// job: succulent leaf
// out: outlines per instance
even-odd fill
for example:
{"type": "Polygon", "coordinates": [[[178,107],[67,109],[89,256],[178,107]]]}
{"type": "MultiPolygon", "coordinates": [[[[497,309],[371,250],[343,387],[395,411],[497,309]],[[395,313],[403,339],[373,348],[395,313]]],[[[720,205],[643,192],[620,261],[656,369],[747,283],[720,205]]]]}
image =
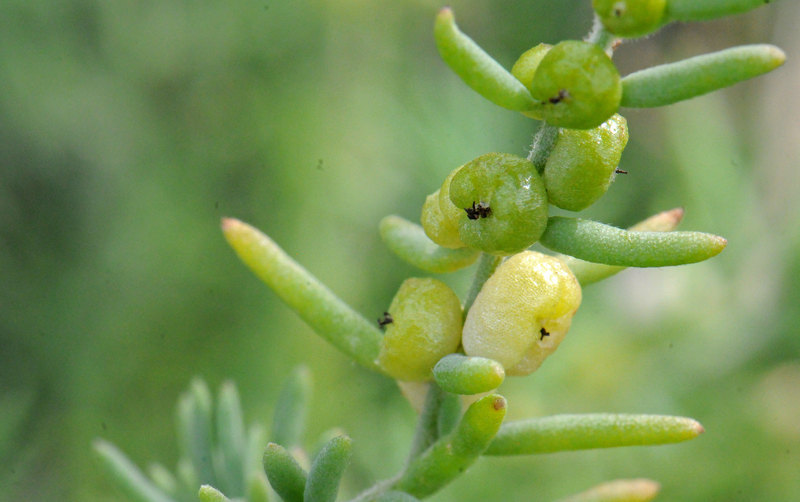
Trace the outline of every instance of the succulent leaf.
{"type": "Polygon", "coordinates": [[[511,110],[522,111],[530,109],[535,103],[528,90],[520,82],[457,27],[452,10],[444,7],[436,17],[434,33],[437,47],[442,58],[459,77],[474,90],[490,101],[500,106],[511,110]]]}

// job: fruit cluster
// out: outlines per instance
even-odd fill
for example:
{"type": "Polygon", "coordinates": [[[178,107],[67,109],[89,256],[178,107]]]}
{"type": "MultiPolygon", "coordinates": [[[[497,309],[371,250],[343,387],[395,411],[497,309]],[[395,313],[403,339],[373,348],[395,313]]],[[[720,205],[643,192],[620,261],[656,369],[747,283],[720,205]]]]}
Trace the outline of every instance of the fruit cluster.
{"type": "MultiPolygon", "coordinates": [[[[498,363],[507,375],[524,375],[536,370],[563,338],[581,301],[580,284],[610,274],[613,267],[678,265],[704,260],[719,253],[727,242],[719,236],[694,232],[672,232],[676,223],[663,225],[677,213],[667,212],[635,229],[625,230],[583,219],[548,216],[548,205],[579,212],[600,199],[615,178],[628,137],[627,120],[617,112],[621,106],[658,106],[700,95],[771,70],[783,62],[783,53],[771,46],[741,47],[647,70],[621,78],[610,56],[620,37],[644,36],[673,20],[704,19],[756,7],[763,2],[687,2],[676,0],[593,0],[599,24],[588,41],[564,41],[554,45],[540,44],[522,54],[509,73],[457,28],[451,9],[444,8],[434,24],[437,45],[444,60],[469,86],[494,103],[544,122],[528,159],[505,153],[487,153],[453,170],[423,204],[421,218],[423,234],[413,224],[394,216],[383,219],[380,232],[388,246],[409,262],[431,272],[449,272],[472,263],[482,253],[494,257],[494,267],[508,257],[487,279],[465,314],[454,293],[438,280],[414,290],[406,280],[389,309],[402,313],[386,329],[378,362],[382,370],[401,381],[425,381],[435,377],[442,388],[456,361],[466,365],[470,357],[484,357],[498,363]],[[554,257],[526,250],[537,243],[570,257],[554,257]],[[447,364],[435,364],[460,348],[467,357],[447,357],[447,364]],[[435,313],[438,321],[426,324],[419,321],[435,313]],[[579,258],[596,265],[581,264],[579,258]]],[[[487,376],[498,369],[487,363],[487,376]]]]}
{"type": "Polygon", "coordinates": [[[495,104],[543,122],[527,158],[505,153],[486,153],[451,171],[422,205],[421,226],[394,215],[382,219],[379,230],[386,245],[402,259],[430,273],[449,273],[480,261],[473,288],[463,304],[447,284],[431,278],[406,280],[377,325],[358,314],[283,252],[269,237],[238,221],[226,220],[222,228],[240,255],[312,328],[360,363],[405,383],[435,380],[441,389],[456,394],[472,394],[495,389],[506,375],[525,375],[534,371],[560,344],[580,303],[582,286],[609,276],[626,267],[658,267],[694,263],[717,255],[727,244],[723,238],[707,233],[675,231],[683,211],[666,211],[626,230],[586,219],[549,215],[549,206],[579,212],[594,203],[610,188],[628,139],[628,126],[619,108],[661,106],[700,95],[770,71],[785,60],[780,49],[767,45],[742,46],[642,70],[622,78],[610,56],[624,38],[647,35],[669,22],[712,18],[756,8],[764,0],[593,0],[597,22],[587,40],[537,45],[522,54],[509,72],[457,28],[451,9],[441,9],[433,26],[436,43],[443,60],[470,87],[495,104]],[[553,256],[527,250],[535,243],[561,255],[553,256]]]}

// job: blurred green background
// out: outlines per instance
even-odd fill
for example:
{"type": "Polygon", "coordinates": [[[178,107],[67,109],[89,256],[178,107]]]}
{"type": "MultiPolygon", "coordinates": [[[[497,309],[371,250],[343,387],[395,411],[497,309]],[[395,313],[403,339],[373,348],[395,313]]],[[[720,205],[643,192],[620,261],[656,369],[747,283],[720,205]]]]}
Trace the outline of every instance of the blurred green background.
{"type": "MultiPolygon", "coordinates": [[[[120,500],[120,495],[92,459],[90,441],[99,436],[117,443],[140,467],[157,460],[173,467],[177,455],[173,421],[175,399],[196,374],[215,387],[229,377],[239,385],[248,422],[268,423],[280,382],[295,365],[306,362],[317,377],[308,440],[336,425],[353,435],[356,451],[342,488],[349,496],[398,470],[406,454],[416,418],[391,381],[360,369],[317,337],[238,261],[219,233],[219,217],[236,216],[260,227],[354,307],[370,318],[380,316],[404,277],[422,274],[391,255],[378,240],[377,223],[391,212],[416,220],[422,201],[452,168],[491,150],[524,155],[537,123],[484,102],[439,61],[432,37],[433,16],[442,3],[430,0],[250,1],[4,0],[0,5],[0,485],[9,500],[120,500]]],[[[628,171],[585,216],[625,227],[658,211],[682,205],[688,212],[682,228],[718,233],[730,239],[728,249],[713,261],[681,268],[628,272],[584,290],[584,303],[562,348],[534,376],[508,380],[500,390],[509,398],[509,418],[576,412],[658,413],[691,416],[702,422],[708,432],[688,444],[480,460],[466,475],[431,500],[550,500],[613,478],[650,477],[663,483],[663,500],[797,500],[800,496],[800,206],[800,40],[798,3],[786,0],[735,18],[668,27],[654,37],[622,46],[615,56],[622,73],[738,44],[768,42],[782,46],[790,59],[775,73],[718,93],[658,110],[626,110],[632,137],[620,167],[628,171]]],[[[540,42],[583,37],[592,23],[589,0],[452,1],[460,26],[508,68],[519,53],[540,42]]],[[[443,278],[463,295],[471,275],[468,271],[443,278]]]]}

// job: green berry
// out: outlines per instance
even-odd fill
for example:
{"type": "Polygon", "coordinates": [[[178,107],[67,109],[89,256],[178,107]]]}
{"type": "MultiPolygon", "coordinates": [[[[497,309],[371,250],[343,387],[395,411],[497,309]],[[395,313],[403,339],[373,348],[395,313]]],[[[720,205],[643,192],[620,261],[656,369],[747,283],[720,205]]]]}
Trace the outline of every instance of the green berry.
{"type": "Polygon", "coordinates": [[[615,171],[628,138],[627,122],[620,114],[616,114],[597,128],[584,130],[568,129],[560,129],[556,143],[551,152],[544,169],[543,177],[550,203],[560,208],[575,211],[579,211],[591,205],[605,193],[616,175],[615,171]]]}
{"type": "MultiPolygon", "coordinates": [[[[522,54],[512,67],[511,73],[515,77],[530,91],[532,82],[537,68],[545,55],[553,46],[549,44],[541,43],[522,54]]],[[[521,112],[525,115],[536,120],[543,120],[542,111],[542,104],[537,102],[533,109],[521,112]]]]}
{"type": "Polygon", "coordinates": [[[460,341],[462,325],[462,308],[459,300],[453,291],[443,282],[428,278],[420,279],[412,278],[404,281],[380,324],[385,325],[385,334],[381,342],[378,364],[385,373],[401,381],[426,381],[432,379],[432,369],[441,358],[456,351],[460,341]]]}
{"type": "Polygon", "coordinates": [[[624,37],[633,37],[644,36],[657,30],[663,23],[667,1],[663,0],[593,0],[592,4],[595,11],[607,30],[616,35],[624,37]]]}
{"type": "Polygon", "coordinates": [[[530,89],[531,93],[542,105],[542,115],[548,123],[555,126],[576,129],[590,129],[600,125],[616,112],[619,107],[622,91],[619,73],[611,60],[605,52],[594,44],[580,41],[565,41],[556,45],[545,54],[536,70],[530,89]]]}
{"type": "Polygon", "coordinates": [[[506,259],[485,283],[468,313],[464,324],[462,343],[466,355],[490,358],[502,364],[507,375],[526,375],[536,370],[547,356],[554,352],[563,339],[581,302],[581,291],[578,281],[565,264],[557,258],[532,251],[526,251],[506,259]]]}
{"type": "Polygon", "coordinates": [[[451,203],[461,210],[458,221],[460,239],[467,246],[490,254],[509,255],[522,251],[537,241],[546,226],[548,210],[546,193],[542,179],[530,161],[510,154],[490,153],[481,156],[466,164],[453,176],[449,189],[451,203]]]}
{"type": "Polygon", "coordinates": [[[427,197],[422,209],[421,223],[426,234],[432,241],[443,247],[454,249],[466,247],[458,235],[458,220],[462,211],[452,204],[449,195],[449,188],[451,180],[461,168],[461,166],[452,171],[445,179],[440,189],[427,197]]]}

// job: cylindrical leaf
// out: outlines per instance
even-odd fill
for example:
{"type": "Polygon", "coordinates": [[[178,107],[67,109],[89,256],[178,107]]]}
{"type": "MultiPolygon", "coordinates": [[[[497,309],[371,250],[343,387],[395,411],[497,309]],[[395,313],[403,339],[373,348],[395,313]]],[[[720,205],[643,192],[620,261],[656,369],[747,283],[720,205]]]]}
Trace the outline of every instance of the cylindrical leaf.
{"type": "Polygon", "coordinates": [[[546,453],[561,451],[631,446],[655,445],[679,442],[692,439],[705,431],[703,427],[693,419],[681,417],[653,415],[603,414],[561,415],[510,422],[502,426],[486,452],[486,455],[522,455],[546,453]]]}
{"type": "Polygon", "coordinates": [[[745,12],[766,4],[769,4],[771,0],[668,0],[667,2],[665,15],[668,20],[683,21],[696,21],[712,19],[745,12]]]}
{"type": "Polygon", "coordinates": [[[176,478],[166,467],[159,463],[153,463],[148,465],[147,472],[148,475],[155,485],[167,495],[174,498],[178,496],[179,490],[178,480],[176,478]]]}
{"type": "Polygon", "coordinates": [[[250,479],[252,476],[264,473],[262,461],[267,436],[263,426],[257,424],[252,426],[248,430],[245,451],[244,467],[245,471],[246,479],[250,479]]]}
{"type": "Polygon", "coordinates": [[[98,439],[92,444],[94,450],[108,474],[113,478],[124,493],[132,500],[139,502],[172,502],[171,498],[162,492],[119,450],[109,442],[98,439]]]}
{"type": "Polygon", "coordinates": [[[244,495],[245,489],[244,485],[246,477],[244,462],[245,458],[246,437],[238,391],[232,381],[226,381],[221,386],[216,410],[217,418],[216,426],[217,432],[217,439],[222,458],[221,467],[224,471],[225,485],[219,485],[232,497],[240,497],[244,495]]]}
{"type": "Polygon", "coordinates": [[[460,395],[445,392],[438,412],[437,423],[437,437],[441,437],[451,433],[457,425],[462,415],[462,404],[460,395]]]}
{"type": "MultiPolygon", "coordinates": [[[[211,394],[205,382],[196,377],[191,383],[189,391],[181,396],[178,403],[178,435],[183,456],[189,460],[197,480],[201,484],[213,484],[217,483],[213,465],[212,426],[212,401],[211,394]]],[[[196,485],[193,490],[197,489],[196,485]]]]}
{"type": "Polygon", "coordinates": [[[286,502],[304,502],[304,492],[307,478],[307,474],[286,449],[275,443],[268,443],[263,458],[263,465],[268,479],[273,490],[286,502]]]}
{"type": "Polygon", "coordinates": [[[415,502],[419,501],[419,499],[407,493],[398,491],[390,491],[380,495],[373,499],[373,502],[415,502]]]}
{"type": "Polygon", "coordinates": [[[468,266],[475,262],[480,253],[475,250],[468,248],[451,249],[442,247],[430,240],[425,233],[422,227],[397,216],[391,215],[382,219],[380,223],[380,234],[383,241],[390,250],[403,260],[423,270],[433,273],[448,273],[468,266]]]}
{"type": "Polygon", "coordinates": [[[381,334],[376,326],[351,308],[290,257],[270,238],[253,227],[235,219],[225,218],[221,225],[226,238],[245,264],[249,267],[290,307],[321,336],[365,367],[378,371],[375,361],[378,353],[381,334]]]}
{"type": "Polygon", "coordinates": [[[315,457],[308,475],[304,493],[304,502],[335,502],[341,477],[351,457],[352,440],[346,436],[340,436],[329,441],[315,457]]]}
{"type": "Polygon", "coordinates": [[[436,382],[445,391],[453,394],[472,395],[490,391],[495,389],[503,382],[505,375],[502,365],[496,361],[482,357],[472,357],[461,354],[451,354],[441,359],[435,366],[433,371],[436,382]]]}
{"type": "Polygon", "coordinates": [[[598,485],[588,490],[559,500],[558,502],[647,502],[654,499],[657,495],[660,489],[660,484],[654,481],[646,479],[630,479],[628,480],[616,480],[598,485]]]}
{"type": "Polygon", "coordinates": [[[455,430],[450,434],[441,438],[409,465],[393,487],[416,497],[423,498],[437,491],[462,473],[483,453],[501,425],[506,411],[506,401],[501,395],[491,394],[477,401],[468,408],[455,430]]]}
{"type": "Polygon", "coordinates": [[[466,35],[460,31],[455,23],[453,12],[450,8],[444,8],[437,15],[434,34],[438,50],[442,58],[458,76],[474,90],[490,101],[509,110],[523,111],[531,108],[536,104],[525,86],[466,35]]]}
{"type": "Polygon", "coordinates": [[[221,492],[215,488],[209,485],[202,485],[198,493],[198,497],[201,502],[230,502],[230,500],[221,492]]]}
{"type": "MultiPolygon", "coordinates": [[[[588,262],[571,256],[563,255],[560,257],[567,265],[579,281],[582,287],[602,280],[612,276],[623,270],[627,267],[588,262]]],[[[628,228],[631,231],[640,231],[667,232],[675,230],[682,219],[684,214],[683,208],[676,208],[671,210],[661,212],[646,219],[628,228]]]]}
{"type": "Polygon", "coordinates": [[[628,231],[594,221],[565,217],[550,217],[545,231],[540,240],[541,244],[549,249],[587,261],[611,265],[635,267],[658,267],[679,265],[699,262],[715,256],[725,248],[727,241],[723,238],[715,235],[697,232],[642,232],[628,231]]]}
{"type": "Polygon", "coordinates": [[[766,73],[780,66],[785,61],[785,54],[778,48],[771,45],[761,44],[735,47],[717,52],[694,57],[673,63],[656,66],[635,72],[622,79],[623,92],[621,106],[628,107],[652,107],[663,106],[705,94],[766,73]]]}
{"type": "Polygon", "coordinates": [[[248,482],[247,495],[247,502],[270,502],[270,491],[268,481],[263,473],[257,473],[252,475],[248,482]]]}
{"type": "Polygon", "coordinates": [[[279,394],[276,404],[272,422],[271,441],[290,449],[301,444],[306,421],[308,405],[311,398],[312,380],[310,371],[304,366],[299,366],[290,373],[279,394]]]}

